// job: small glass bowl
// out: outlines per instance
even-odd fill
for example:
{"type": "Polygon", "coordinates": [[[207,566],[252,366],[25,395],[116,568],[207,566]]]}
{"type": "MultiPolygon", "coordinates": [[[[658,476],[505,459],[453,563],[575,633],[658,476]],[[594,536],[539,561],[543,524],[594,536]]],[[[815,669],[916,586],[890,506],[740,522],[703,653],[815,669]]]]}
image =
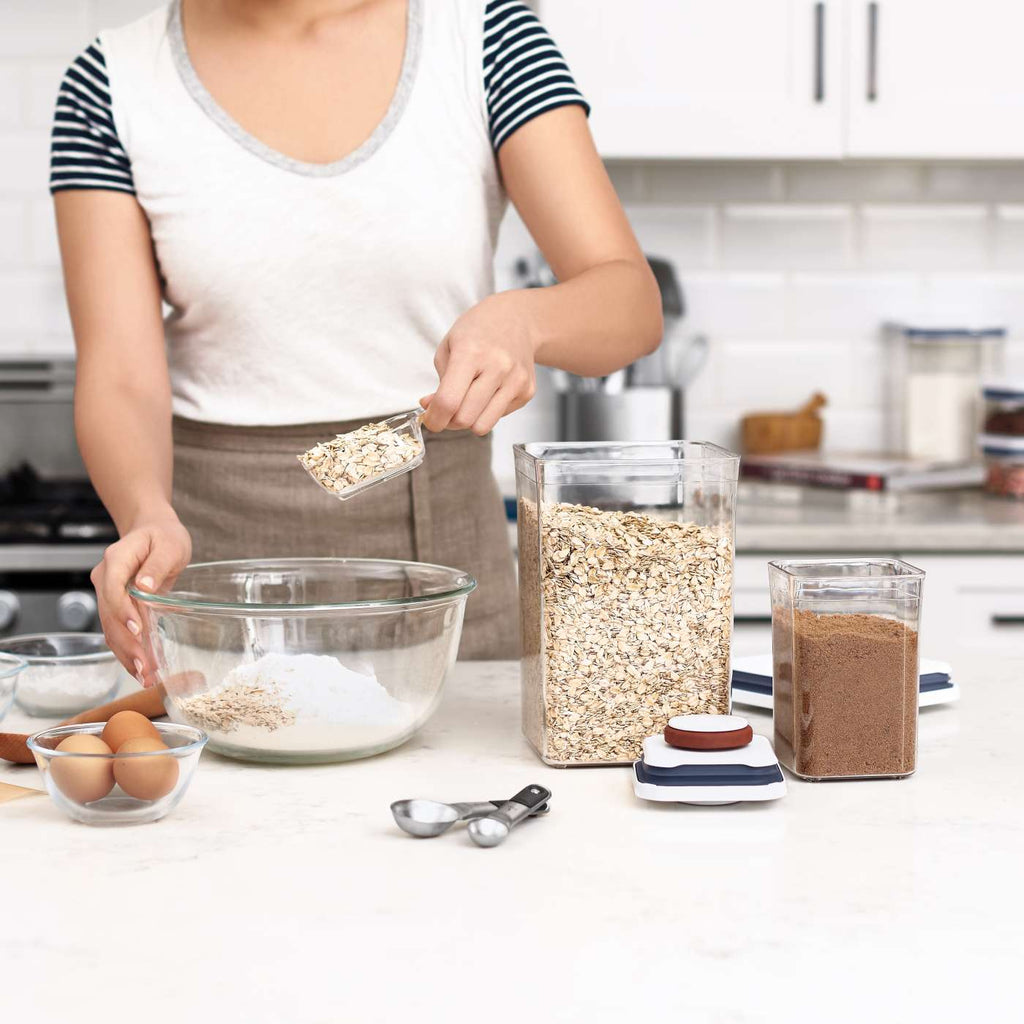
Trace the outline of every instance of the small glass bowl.
{"type": "Polygon", "coordinates": [[[43,776],[47,791],[57,806],[72,819],[90,825],[123,825],[148,823],[164,817],[177,806],[187,790],[207,740],[206,734],[194,727],[172,723],[153,722],[168,750],[123,754],[91,754],[57,751],[57,746],[69,736],[77,734],[101,735],[105,723],[55,727],[39,732],[28,738],[28,745],[43,776]],[[140,799],[130,795],[113,782],[114,762],[147,758],[153,760],[175,759],[178,775],[169,791],[155,799],[140,799]],[[97,762],[109,762],[112,784],[110,792],[100,798],[83,802],[70,792],[77,780],[74,771],[94,771],[97,762]]]}
{"type": "Polygon", "coordinates": [[[18,675],[27,667],[25,661],[11,654],[0,652],[0,721],[4,718],[15,697],[18,675]]]}
{"type": "Polygon", "coordinates": [[[101,633],[58,632],[26,635],[0,639],[0,650],[23,660],[27,667],[19,679],[16,697],[18,707],[31,716],[65,718],[105,703],[113,698],[120,685],[122,669],[101,633]]]}

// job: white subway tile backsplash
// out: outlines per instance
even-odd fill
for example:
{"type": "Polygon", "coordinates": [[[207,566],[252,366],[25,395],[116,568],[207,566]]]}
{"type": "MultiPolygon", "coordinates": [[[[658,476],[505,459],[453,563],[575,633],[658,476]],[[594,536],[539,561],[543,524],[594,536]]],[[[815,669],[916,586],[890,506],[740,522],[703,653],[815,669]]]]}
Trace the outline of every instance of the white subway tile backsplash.
{"type": "Polygon", "coordinates": [[[49,132],[37,129],[0,131],[0,153],[4,154],[0,166],[0,195],[13,193],[30,194],[46,194],[49,170],[49,132]]]}
{"type": "Polygon", "coordinates": [[[728,269],[756,270],[765,269],[843,269],[852,263],[852,208],[842,205],[800,205],[790,204],[768,205],[733,205],[725,206],[722,216],[721,239],[721,264],[728,269]]]}
{"type": "Polygon", "coordinates": [[[649,193],[646,170],[644,166],[635,162],[625,161],[606,161],[605,167],[620,199],[623,203],[642,202],[649,198],[649,193]]]}
{"type": "Polygon", "coordinates": [[[34,62],[27,68],[26,77],[24,107],[25,124],[32,127],[49,129],[52,124],[56,97],[60,84],[71,58],[34,62]]]}
{"type": "Polygon", "coordinates": [[[732,451],[739,451],[740,444],[739,413],[714,411],[709,412],[689,405],[684,414],[685,418],[684,427],[686,439],[697,441],[705,441],[720,445],[732,451]]]}
{"type": "Polygon", "coordinates": [[[905,201],[921,198],[924,167],[911,164],[852,164],[835,161],[786,164],[784,171],[786,199],[800,202],[815,201],[845,202],[858,201],[905,201]]]}
{"type": "Polygon", "coordinates": [[[23,87],[24,81],[23,68],[17,63],[13,62],[9,64],[0,64],[0,128],[7,128],[21,126],[23,119],[23,87]]]}
{"type": "Polygon", "coordinates": [[[982,205],[920,205],[867,205],[862,210],[861,241],[862,262],[866,267],[907,270],[934,268],[939,269],[979,269],[988,265],[990,235],[988,209],[982,205]]]}
{"type": "Polygon", "coordinates": [[[932,274],[927,277],[925,285],[925,325],[981,327],[1003,326],[1016,338],[1024,338],[1024,273],[975,273],[971,274],[932,274]]]}
{"type": "Polygon", "coordinates": [[[0,266],[17,265],[23,257],[27,232],[25,205],[19,201],[0,200],[0,266]]]}
{"type": "Polygon", "coordinates": [[[970,165],[935,165],[926,169],[925,196],[930,199],[937,199],[961,202],[980,201],[1019,200],[1024,199],[1024,163],[981,163],[970,165]]]}
{"type": "Polygon", "coordinates": [[[60,257],[52,199],[48,196],[44,198],[32,200],[29,205],[29,234],[28,251],[29,261],[34,265],[52,267],[60,267],[60,257]]]}
{"type": "Polygon", "coordinates": [[[821,411],[824,420],[823,439],[823,448],[834,451],[857,452],[884,451],[887,447],[887,424],[884,416],[873,410],[863,410],[853,411],[827,408],[821,411]]]}
{"type": "Polygon", "coordinates": [[[669,203],[685,203],[709,201],[764,201],[781,199],[783,194],[782,171],[777,164],[746,162],[720,163],[698,162],[649,162],[644,165],[650,198],[655,201],[669,203]]]}
{"type": "Polygon", "coordinates": [[[713,345],[721,338],[738,339],[778,339],[786,336],[784,275],[775,273],[753,274],[691,273],[680,276],[687,309],[686,330],[708,334],[713,345]]]}
{"type": "Polygon", "coordinates": [[[1024,269],[1024,205],[1003,204],[996,207],[994,258],[995,265],[1001,269],[1024,269]]]}
{"type": "Polygon", "coordinates": [[[924,296],[923,277],[911,274],[825,274],[800,273],[792,275],[789,282],[788,327],[794,337],[871,339],[877,336],[882,323],[891,320],[912,321],[923,313],[924,296]]]}
{"type": "Polygon", "coordinates": [[[627,206],[627,213],[644,253],[672,260],[681,272],[691,269],[705,269],[712,265],[715,214],[712,206],[677,206],[660,204],[632,204],[627,206]]]}
{"type": "Polygon", "coordinates": [[[89,5],[88,0],[4,0],[0,5],[0,56],[35,57],[42,55],[71,55],[88,41],[89,25],[88,19],[89,5]]]}
{"type": "Polygon", "coordinates": [[[822,341],[818,343],[727,343],[724,347],[719,404],[749,412],[798,409],[817,391],[824,393],[833,407],[855,408],[857,395],[855,381],[858,353],[854,342],[822,341]]]}
{"type": "Polygon", "coordinates": [[[56,270],[1,270],[0,275],[0,307],[3,311],[0,332],[9,335],[57,336],[61,339],[70,335],[70,323],[66,308],[61,273],[56,270]]]}

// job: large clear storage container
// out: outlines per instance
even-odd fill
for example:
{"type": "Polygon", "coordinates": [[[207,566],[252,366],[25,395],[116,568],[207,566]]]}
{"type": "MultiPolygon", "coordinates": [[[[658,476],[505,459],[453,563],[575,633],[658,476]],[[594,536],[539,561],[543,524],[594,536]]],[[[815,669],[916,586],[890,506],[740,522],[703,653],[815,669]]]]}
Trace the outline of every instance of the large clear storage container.
{"type": "Polygon", "coordinates": [[[544,761],[553,766],[622,765],[639,758],[644,737],[659,732],[674,714],[729,713],[735,503],[739,456],[703,442],[526,444],[516,446],[524,733],[544,761]]]}
{"type": "Polygon", "coordinates": [[[977,458],[976,438],[981,420],[980,384],[984,377],[999,370],[1003,360],[1006,331],[1002,328],[924,328],[890,324],[888,330],[897,342],[889,364],[893,447],[908,457],[932,461],[956,463],[970,461],[977,458]]]}
{"type": "Polygon", "coordinates": [[[799,777],[814,780],[910,776],[916,766],[919,689],[918,636],[924,573],[910,564],[893,558],[779,561],[769,563],[772,621],[774,742],[779,762],[799,777]]]}

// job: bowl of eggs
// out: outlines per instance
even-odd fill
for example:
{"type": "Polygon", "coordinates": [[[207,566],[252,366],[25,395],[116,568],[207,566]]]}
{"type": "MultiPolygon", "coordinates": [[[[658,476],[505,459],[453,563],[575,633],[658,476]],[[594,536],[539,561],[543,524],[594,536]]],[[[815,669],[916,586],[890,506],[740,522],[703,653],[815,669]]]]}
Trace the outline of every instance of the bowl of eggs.
{"type": "Polygon", "coordinates": [[[48,793],[59,808],[72,819],[91,825],[141,824],[161,819],[176,807],[188,788],[208,737],[200,730],[187,725],[154,722],[135,711],[121,711],[105,723],[59,726],[38,732],[28,739],[28,745],[42,774],[48,793]]]}

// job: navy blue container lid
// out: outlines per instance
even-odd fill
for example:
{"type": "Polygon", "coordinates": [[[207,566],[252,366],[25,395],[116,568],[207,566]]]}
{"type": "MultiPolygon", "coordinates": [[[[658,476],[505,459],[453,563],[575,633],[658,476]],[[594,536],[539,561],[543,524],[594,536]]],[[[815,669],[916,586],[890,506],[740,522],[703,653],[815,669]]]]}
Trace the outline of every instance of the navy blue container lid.
{"type": "Polygon", "coordinates": [[[1024,379],[1019,379],[994,380],[984,381],[982,387],[982,395],[987,400],[998,402],[1019,402],[1024,403],[1024,379]]]}
{"type": "Polygon", "coordinates": [[[1006,338],[1006,328],[996,327],[974,329],[963,327],[939,328],[928,328],[900,327],[900,331],[904,337],[919,340],[963,340],[967,341],[984,340],[992,338],[1006,338]]]}

